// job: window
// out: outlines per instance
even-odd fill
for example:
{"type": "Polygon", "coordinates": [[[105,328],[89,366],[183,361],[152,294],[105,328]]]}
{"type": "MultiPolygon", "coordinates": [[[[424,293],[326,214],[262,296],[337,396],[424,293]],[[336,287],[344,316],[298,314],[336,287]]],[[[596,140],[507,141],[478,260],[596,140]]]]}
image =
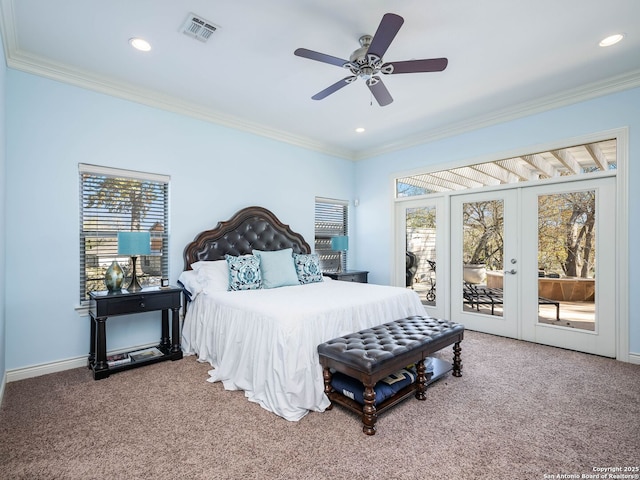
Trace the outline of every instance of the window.
{"type": "Polygon", "coordinates": [[[161,277],[168,277],[168,202],[169,176],[123,170],[84,164],[79,164],[80,214],[80,303],[88,301],[88,292],[105,289],[104,277],[106,269],[116,259],[125,272],[125,278],[130,278],[131,262],[129,256],[117,256],[117,232],[122,231],[149,231],[151,236],[151,256],[141,256],[137,264],[137,275],[141,286],[160,285],[161,277]]]}
{"type": "Polygon", "coordinates": [[[331,238],[338,236],[348,236],[348,201],[322,198],[316,198],[315,205],[315,252],[319,255],[321,270],[327,272],[335,272],[341,270],[346,270],[347,262],[347,251],[339,252],[331,249],[331,238]]]}
{"type": "Polygon", "coordinates": [[[574,146],[501,160],[415,175],[396,180],[396,198],[468,189],[530,181],[537,181],[564,176],[588,175],[594,173],[617,169],[617,143],[616,138],[597,142],[574,146]]]}

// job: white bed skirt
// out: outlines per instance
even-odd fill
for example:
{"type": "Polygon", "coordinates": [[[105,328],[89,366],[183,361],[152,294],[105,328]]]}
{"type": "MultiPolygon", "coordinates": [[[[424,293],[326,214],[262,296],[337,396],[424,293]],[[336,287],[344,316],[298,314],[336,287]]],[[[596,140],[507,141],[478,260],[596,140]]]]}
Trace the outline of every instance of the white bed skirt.
{"type": "Polygon", "coordinates": [[[387,322],[413,315],[427,315],[416,292],[405,288],[326,280],[320,283],[263,290],[208,293],[201,293],[189,306],[182,331],[182,348],[186,355],[196,354],[199,361],[208,362],[215,368],[209,372],[209,382],[221,381],[227,390],[243,390],[249,400],[290,421],[298,421],[310,411],[324,411],[330,403],[324,394],[322,373],[316,346],[330,339],[387,322]]]}

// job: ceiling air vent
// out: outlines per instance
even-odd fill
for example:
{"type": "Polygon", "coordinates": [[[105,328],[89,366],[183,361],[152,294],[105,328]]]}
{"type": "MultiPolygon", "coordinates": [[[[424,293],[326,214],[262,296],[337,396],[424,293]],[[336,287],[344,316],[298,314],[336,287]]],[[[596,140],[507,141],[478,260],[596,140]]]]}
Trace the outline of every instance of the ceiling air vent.
{"type": "Polygon", "coordinates": [[[197,15],[190,13],[182,28],[183,33],[196,39],[202,42],[206,42],[209,38],[219,27],[197,15]]]}

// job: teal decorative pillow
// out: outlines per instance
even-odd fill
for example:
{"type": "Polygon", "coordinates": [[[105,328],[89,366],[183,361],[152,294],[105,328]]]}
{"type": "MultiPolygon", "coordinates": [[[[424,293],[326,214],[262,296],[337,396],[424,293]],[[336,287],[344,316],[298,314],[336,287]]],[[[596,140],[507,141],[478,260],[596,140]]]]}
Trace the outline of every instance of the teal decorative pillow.
{"type": "Polygon", "coordinates": [[[303,284],[314,283],[323,281],[322,273],[320,269],[320,263],[318,255],[314,253],[314,254],[293,254],[296,272],[300,283],[303,284]]]}
{"type": "Polygon", "coordinates": [[[253,254],[260,259],[260,269],[262,277],[263,287],[267,289],[285,286],[296,285],[300,285],[294,264],[292,254],[292,248],[275,251],[265,251],[253,250],[253,254]]]}
{"type": "Polygon", "coordinates": [[[260,259],[253,255],[246,255],[238,256],[224,255],[228,265],[229,279],[228,291],[249,290],[259,289],[262,288],[262,278],[260,270],[260,259]]]}

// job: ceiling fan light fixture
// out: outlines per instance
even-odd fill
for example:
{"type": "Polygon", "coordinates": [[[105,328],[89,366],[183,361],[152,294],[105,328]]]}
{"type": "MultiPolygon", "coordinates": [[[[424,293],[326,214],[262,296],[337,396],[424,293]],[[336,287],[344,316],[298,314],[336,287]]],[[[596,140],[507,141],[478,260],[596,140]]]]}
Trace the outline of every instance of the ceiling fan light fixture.
{"type": "Polygon", "coordinates": [[[599,44],[600,47],[608,47],[614,45],[618,43],[624,38],[624,34],[623,34],[617,33],[619,34],[615,34],[608,36],[600,41],[599,44]]]}
{"type": "Polygon", "coordinates": [[[358,79],[362,79],[379,105],[383,107],[393,102],[393,98],[382,81],[378,74],[388,74],[430,72],[444,71],[449,61],[445,58],[424,59],[385,63],[383,58],[388,48],[405,20],[401,16],[391,13],[385,13],[374,35],[362,35],[359,40],[361,47],[354,51],[350,56],[348,61],[341,58],[325,54],[304,48],[298,48],[294,51],[294,55],[333,65],[350,70],[351,76],[343,78],[311,97],[314,100],[321,100],[334,93],[358,79]]]}
{"type": "Polygon", "coordinates": [[[151,45],[145,40],[141,38],[137,37],[134,37],[129,39],[129,44],[134,48],[140,51],[147,52],[151,50],[151,45]]]}
{"type": "Polygon", "coordinates": [[[375,74],[376,73],[374,69],[370,67],[364,67],[362,68],[361,68],[359,76],[365,80],[370,81],[375,74]]]}

